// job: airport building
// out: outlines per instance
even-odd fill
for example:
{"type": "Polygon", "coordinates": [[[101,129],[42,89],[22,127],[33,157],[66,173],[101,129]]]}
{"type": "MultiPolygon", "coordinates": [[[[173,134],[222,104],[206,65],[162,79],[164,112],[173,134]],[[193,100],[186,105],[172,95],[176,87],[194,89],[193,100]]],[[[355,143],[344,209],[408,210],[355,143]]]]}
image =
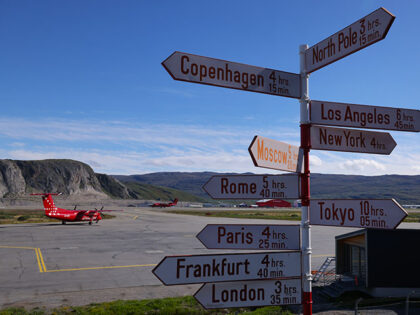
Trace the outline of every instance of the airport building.
{"type": "Polygon", "coordinates": [[[380,297],[397,296],[401,297],[406,296],[414,291],[420,293],[420,256],[418,250],[420,242],[420,230],[408,229],[382,230],[383,229],[365,229],[341,235],[335,237],[336,251],[336,273],[345,276],[355,279],[359,290],[363,291],[373,296],[380,297]]]}

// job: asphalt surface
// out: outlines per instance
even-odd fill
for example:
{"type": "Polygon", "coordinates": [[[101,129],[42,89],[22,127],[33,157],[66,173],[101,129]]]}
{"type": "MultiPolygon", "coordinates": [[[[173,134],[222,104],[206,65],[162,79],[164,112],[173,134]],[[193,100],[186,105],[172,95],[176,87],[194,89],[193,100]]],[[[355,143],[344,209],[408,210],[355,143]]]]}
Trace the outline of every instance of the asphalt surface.
{"type": "MultiPolygon", "coordinates": [[[[264,220],[249,220],[178,215],[145,208],[127,208],[124,212],[118,213],[117,218],[110,220],[103,220],[91,226],[86,223],[70,223],[62,226],[60,220],[56,223],[10,225],[0,225],[0,308],[15,306],[35,307],[44,306],[49,308],[64,305],[79,305],[121,299],[141,299],[174,296],[192,295],[201,285],[163,286],[151,271],[166,255],[208,254],[233,252],[226,250],[207,250],[195,236],[209,223],[299,224],[300,222],[264,220]]],[[[356,229],[312,226],[312,269],[317,269],[328,256],[333,256],[335,248],[334,236],[354,231],[356,229]]]]}

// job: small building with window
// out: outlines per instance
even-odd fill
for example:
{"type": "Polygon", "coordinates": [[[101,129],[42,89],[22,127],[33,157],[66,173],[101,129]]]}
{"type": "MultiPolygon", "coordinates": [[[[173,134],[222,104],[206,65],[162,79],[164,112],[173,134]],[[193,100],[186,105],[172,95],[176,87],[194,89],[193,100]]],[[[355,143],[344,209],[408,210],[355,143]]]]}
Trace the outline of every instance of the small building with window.
{"type": "Polygon", "coordinates": [[[410,229],[397,229],[393,230],[371,229],[363,229],[354,232],[336,236],[335,240],[336,246],[336,273],[357,279],[359,289],[373,296],[405,296],[413,291],[418,291],[420,287],[420,230],[410,229]]]}

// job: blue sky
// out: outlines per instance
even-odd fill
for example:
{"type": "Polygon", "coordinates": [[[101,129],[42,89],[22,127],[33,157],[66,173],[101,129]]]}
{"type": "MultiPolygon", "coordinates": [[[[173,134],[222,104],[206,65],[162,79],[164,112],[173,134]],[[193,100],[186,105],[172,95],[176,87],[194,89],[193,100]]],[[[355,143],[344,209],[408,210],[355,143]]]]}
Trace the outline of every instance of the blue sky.
{"type": "MultiPolygon", "coordinates": [[[[294,99],[176,81],[162,67],[161,62],[175,51],[179,51],[295,73],[299,72],[299,44],[313,45],[382,6],[394,14],[396,18],[386,39],[315,72],[309,78],[310,98],[325,101],[419,109],[420,63],[418,58],[420,49],[418,17],[420,6],[418,1],[123,1],[16,1],[0,0],[0,104],[2,111],[0,118],[0,159],[25,159],[70,158],[88,163],[95,171],[110,174],[138,174],[163,171],[268,172],[264,169],[254,167],[247,150],[254,134],[299,145],[299,102],[294,99]]],[[[372,175],[391,174],[420,174],[420,133],[391,132],[398,145],[390,156],[311,150],[311,172],[372,175]]]]}

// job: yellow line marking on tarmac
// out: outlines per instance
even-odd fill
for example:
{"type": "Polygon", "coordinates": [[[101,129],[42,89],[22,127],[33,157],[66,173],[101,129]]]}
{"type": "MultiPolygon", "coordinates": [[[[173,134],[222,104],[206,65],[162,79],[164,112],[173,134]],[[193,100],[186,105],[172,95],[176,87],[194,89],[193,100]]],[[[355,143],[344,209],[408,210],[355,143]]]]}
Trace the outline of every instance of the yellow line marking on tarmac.
{"type": "Polygon", "coordinates": [[[155,266],[158,264],[145,264],[143,265],[136,265],[118,266],[113,266],[95,267],[77,268],[64,269],[50,270],[45,271],[47,272],[52,272],[71,271],[79,271],[88,270],[107,269],[125,268],[142,267],[155,266]]]}
{"type": "MultiPolygon", "coordinates": [[[[29,247],[17,246],[4,246],[0,245],[0,248],[21,249],[25,249],[34,250],[36,254],[36,257],[40,273],[47,272],[51,272],[74,271],[94,270],[105,269],[115,269],[124,268],[147,267],[153,267],[158,264],[147,264],[137,265],[115,266],[92,267],[78,268],[61,269],[51,270],[47,270],[43,257],[42,253],[40,248],[29,247]]],[[[320,254],[316,255],[310,255],[314,258],[321,257],[335,256],[335,254],[320,254]]],[[[192,236],[190,235],[185,235],[185,237],[192,236]]]]}
{"type": "Polygon", "coordinates": [[[139,217],[138,215],[134,217],[131,219],[135,220],[139,217]]]}
{"type": "Polygon", "coordinates": [[[46,272],[47,272],[47,271],[44,261],[43,256],[41,252],[40,248],[38,248],[39,255],[42,267],[43,267],[43,271],[46,272]]]}
{"type": "Polygon", "coordinates": [[[36,254],[37,263],[38,263],[39,270],[41,273],[45,271],[46,270],[45,267],[42,257],[42,255],[39,248],[30,247],[18,246],[6,246],[0,245],[0,248],[17,249],[25,249],[34,250],[36,254]]]}
{"type": "Polygon", "coordinates": [[[41,273],[44,272],[42,266],[40,259],[39,252],[38,253],[39,248],[35,249],[36,256],[39,269],[39,270],[41,273]]]}
{"type": "Polygon", "coordinates": [[[40,248],[29,247],[17,246],[4,246],[0,245],[0,248],[13,249],[25,249],[34,250],[36,255],[37,262],[40,274],[41,273],[51,272],[70,271],[78,271],[89,270],[108,269],[125,268],[144,267],[155,266],[158,264],[149,264],[137,265],[115,266],[92,267],[78,268],[65,269],[47,270],[47,268],[46,268],[42,253],[40,248]]]}
{"type": "Polygon", "coordinates": [[[0,245],[0,248],[4,248],[17,249],[29,249],[34,250],[37,249],[33,247],[29,247],[15,246],[4,246],[0,245]]]}

